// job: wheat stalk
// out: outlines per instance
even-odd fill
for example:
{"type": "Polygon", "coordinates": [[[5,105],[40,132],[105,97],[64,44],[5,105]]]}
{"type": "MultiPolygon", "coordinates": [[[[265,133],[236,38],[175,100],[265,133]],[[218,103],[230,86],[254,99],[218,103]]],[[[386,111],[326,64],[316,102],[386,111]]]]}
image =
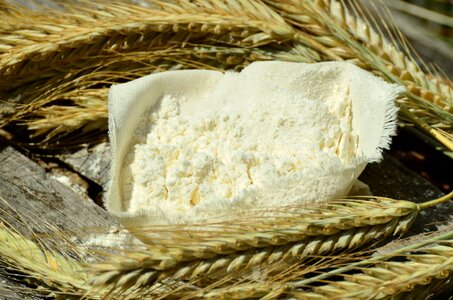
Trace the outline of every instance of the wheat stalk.
{"type": "Polygon", "coordinates": [[[192,280],[221,277],[236,271],[249,270],[256,266],[270,265],[283,261],[291,261],[315,255],[321,255],[338,250],[354,249],[368,242],[401,233],[408,229],[417,215],[419,208],[415,203],[384,198],[373,198],[366,200],[353,200],[335,201],[315,210],[302,213],[285,214],[281,217],[264,216],[259,219],[247,217],[246,225],[239,220],[231,220],[232,227],[215,225],[211,229],[209,223],[189,231],[190,240],[185,242],[180,232],[187,232],[188,228],[167,228],[163,230],[156,229],[152,232],[142,227],[141,232],[153,233],[154,244],[159,241],[158,237],[170,235],[171,243],[162,242],[160,246],[153,245],[146,251],[134,252],[105,263],[89,266],[94,275],[88,283],[93,286],[93,290],[108,290],[113,294],[122,292],[132,286],[136,289],[145,289],[157,282],[168,280],[192,280]],[[237,228],[243,226],[243,231],[237,228]]]}
{"type": "MultiPolygon", "coordinates": [[[[134,273],[134,281],[140,282],[140,285],[134,284],[134,288],[147,288],[155,282],[161,282],[165,280],[189,280],[193,284],[206,278],[210,280],[220,279],[227,275],[273,264],[283,261],[288,262],[301,261],[307,257],[323,255],[337,250],[354,249],[371,241],[381,239],[397,232],[396,227],[405,228],[399,224],[410,224],[413,220],[413,215],[403,220],[399,219],[384,225],[368,226],[362,228],[349,230],[330,236],[309,237],[300,242],[290,243],[283,246],[269,246],[243,252],[239,252],[228,255],[217,256],[212,259],[197,259],[189,262],[178,263],[167,259],[160,261],[159,266],[154,269],[150,266],[155,256],[143,253],[141,257],[137,255],[128,256],[118,259],[116,265],[97,265],[92,268],[101,276],[92,278],[90,282],[94,287],[105,286],[110,282],[109,290],[124,291],[124,284],[131,284],[121,280],[124,275],[134,273]],[[122,269],[124,261],[127,261],[127,267],[122,269]],[[135,268],[132,266],[135,259],[135,268]],[[164,271],[160,270],[163,266],[164,271]]],[[[186,246],[183,250],[188,250],[186,246]]]]}

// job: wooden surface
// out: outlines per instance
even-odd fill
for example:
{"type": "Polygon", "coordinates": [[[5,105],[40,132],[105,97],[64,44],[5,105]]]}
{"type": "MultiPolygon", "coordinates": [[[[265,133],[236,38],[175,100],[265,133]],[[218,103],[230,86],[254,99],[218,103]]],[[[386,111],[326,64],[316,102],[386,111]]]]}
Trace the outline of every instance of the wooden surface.
{"type": "MultiPolygon", "coordinates": [[[[418,203],[428,201],[443,196],[442,192],[421,176],[402,165],[399,161],[386,153],[382,162],[378,164],[369,164],[359,178],[363,181],[368,184],[373,195],[412,201],[418,203]]],[[[446,223],[453,222],[453,202],[450,202],[422,211],[408,233],[408,235],[413,235],[424,232],[435,230],[446,223]]]]}
{"type": "Polygon", "coordinates": [[[91,201],[84,200],[70,188],[52,178],[38,165],[11,147],[2,147],[0,151],[0,207],[3,211],[2,216],[16,228],[20,228],[27,233],[28,229],[21,225],[6,213],[17,216],[17,212],[28,221],[30,228],[36,232],[41,232],[47,230],[44,220],[48,221],[64,231],[77,235],[82,235],[84,231],[98,227],[115,224],[115,220],[104,210],[91,201]]]}
{"type": "MultiPolygon", "coordinates": [[[[104,210],[92,202],[83,198],[71,189],[51,177],[37,164],[11,147],[0,144],[0,217],[26,236],[30,234],[30,228],[36,233],[45,233],[50,231],[45,221],[56,226],[69,236],[75,237],[80,239],[85,236],[91,231],[98,232],[107,232],[111,226],[118,226],[117,222],[104,210]],[[20,213],[21,221],[16,220],[20,213]],[[27,226],[22,225],[25,221],[27,226]]],[[[4,270],[0,270],[0,299],[38,299],[27,294],[21,293],[21,284],[11,280],[4,274],[4,270]]]]}
{"type": "Polygon", "coordinates": [[[103,143],[89,149],[85,148],[71,154],[61,155],[59,157],[62,161],[70,166],[74,170],[95,183],[102,187],[106,187],[109,178],[110,156],[111,158],[109,143],[103,143]]]}
{"type": "Polygon", "coordinates": [[[37,297],[23,293],[20,292],[21,288],[25,286],[24,285],[12,280],[5,274],[0,273],[0,299],[5,300],[20,300],[25,299],[23,300],[32,299],[42,299],[37,297]]]}

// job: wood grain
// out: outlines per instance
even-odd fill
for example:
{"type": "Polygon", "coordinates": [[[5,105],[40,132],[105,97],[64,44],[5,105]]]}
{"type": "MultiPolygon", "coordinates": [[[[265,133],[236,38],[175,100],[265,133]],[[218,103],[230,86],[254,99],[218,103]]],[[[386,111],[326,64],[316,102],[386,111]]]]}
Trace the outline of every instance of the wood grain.
{"type": "Polygon", "coordinates": [[[65,232],[82,237],[87,230],[107,228],[118,223],[104,210],[91,201],[84,200],[70,188],[52,178],[38,165],[11,147],[2,147],[0,151],[0,210],[0,216],[4,218],[14,227],[25,233],[31,229],[36,232],[45,232],[48,227],[43,222],[47,221],[65,232]],[[19,213],[30,228],[25,227],[13,217],[19,213]]]}
{"type": "MultiPolygon", "coordinates": [[[[384,159],[381,163],[369,164],[359,178],[363,181],[368,184],[373,195],[407,200],[419,203],[437,198],[443,196],[443,193],[424,178],[406,167],[396,159],[389,154],[385,154],[384,159]]],[[[422,211],[408,234],[413,235],[425,232],[436,230],[444,224],[453,222],[453,202],[451,201],[441,205],[422,211]]]]}

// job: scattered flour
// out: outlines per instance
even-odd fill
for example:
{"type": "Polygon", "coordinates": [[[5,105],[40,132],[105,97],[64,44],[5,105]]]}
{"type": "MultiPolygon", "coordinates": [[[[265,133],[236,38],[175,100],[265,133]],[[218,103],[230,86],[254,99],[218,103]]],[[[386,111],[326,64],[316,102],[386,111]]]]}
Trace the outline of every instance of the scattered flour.
{"type": "MultiPolygon", "coordinates": [[[[153,106],[140,130],[145,131],[146,138],[136,143],[125,160],[123,170],[125,210],[137,213],[145,207],[171,211],[186,216],[196,209],[205,209],[213,207],[223,207],[228,203],[243,203],[266,206],[325,200],[347,195],[356,174],[352,165],[356,164],[358,138],[352,130],[351,104],[347,92],[339,92],[325,101],[305,98],[296,93],[280,92],[277,84],[268,88],[267,94],[246,93],[243,86],[240,96],[233,90],[227,93],[219,85],[216,90],[220,96],[215,95],[189,103],[184,97],[164,96],[157,105],[153,106]],[[333,174],[342,174],[346,179],[342,183],[333,174]]],[[[238,80],[235,75],[227,73],[231,81],[238,80]]],[[[241,82],[236,82],[237,87],[241,89],[241,82]]]]}
{"type": "Polygon", "coordinates": [[[113,250],[122,250],[130,248],[134,248],[136,250],[142,249],[146,249],[146,246],[139,240],[133,236],[130,232],[125,229],[113,226],[108,233],[101,233],[92,235],[82,242],[81,247],[100,247],[109,248],[113,250]]]}
{"type": "Polygon", "coordinates": [[[92,201],[88,195],[88,184],[80,178],[77,174],[69,172],[64,171],[58,168],[53,168],[50,173],[50,177],[68,187],[78,194],[82,199],[92,201]]]}

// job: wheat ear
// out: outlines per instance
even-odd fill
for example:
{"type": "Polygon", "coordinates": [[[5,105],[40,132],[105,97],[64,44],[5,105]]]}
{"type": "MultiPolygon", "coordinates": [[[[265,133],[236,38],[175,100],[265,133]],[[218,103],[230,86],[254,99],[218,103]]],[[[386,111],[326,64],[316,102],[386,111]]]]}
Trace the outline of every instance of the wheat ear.
{"type": "Polygon", "coordinates": [[[453,272],[453,232],[450,231],[416,244],[403,248],[382,256],[373,257],[367,260],[351,264],[309,279],[295,282],[294,286],[303,286],[307,290],[307,285],[312,284],[319,280],[328,284],[312,288],[313,291],[299,291],[293,293],[298,299],[330,299],[339,295],[344,299],[371,299],[375,298],[384,299],[409,297],[411,293],[421,291],[416,286],[427,286],[425,293],[431,291],[433,287],[448,286],[450,277],[453,272]],[[343,276],[343,280],[334,282],[326,280],[331,275],[343,276]],[[395,258],[404,259],[404,261],[394,261],[395,258]],[[356,271],[350,275],[350,271],[356,271]],[[431,289],[428,288],[431,283],[431,289]]]}
{"type": "MultiPolygon", "coordinates": [[[[192,39],[210,41],[217,43],[251,47],[289,39],[294,31],[281,17],[266,6],[249,0],[233,1],[211,8],[184,11],[180,10],[178,14],[167,12],[178,8],[157,0],[155,5],[161,5],[163,9],[148,9],[122,4],[103,5],[103,12],[87,9],[85,14],[72,15],[60,13],[60,18],[67,19],[51,25],[38,19],[36,23],[23,30],[25,25],[18,21],[16,15],[4,15],[12,24],[19,23],[16,27],[8,28],[0,39],[0,48],[8,49],[0,57],[0,75],[2,79],[0,87],[10,88],[38,78],[42,78],[45,72],[62,68],[66,65],[75,65],[89,56],[99,56],[114,51],[122,52],[137,49],[145,50],[162,40],[167,40],[170,35],[175,41],[188,42],[192,39]]],[[[28,17],[25,13],[20,18],[28,17]]],[[[34,13],[29,18],[33,19],[34,13]]]]}
{"type": "MultiPolygon", "coordinates": [[[[419,208],[415,203],[384,198],[375,198],[367,201],[355,200],[336,201],[314,212],[294,214],[290,220],[277,218],[250,219],[250,224],[238,224],[246,227],[247,231],[242,233],[224,227],[225,233],[219,235],[217,231],[206,230],[197,235],[201,227],[190,232],[190,243],[179,243],[183,240],[177,240],[178,246],[166,244],[161,247],[151,247],[146,251],[131,253],[106,263],[89,266],[94,275],[89,282],[95,292],[99,289],[120,292],[132,286],[136,289],[145,289],[162,280],[193,280],[197,278],[213,278],[240,270],[249,269],[257,265],[268,264],[332,252],[332,251],[350,249],[389,235],[401,233],[408,229],[417,215],[419,208]],[[273,227],[268,226],[270,221],[273,227]]],[[[159,233],[165,236],[169,231],[165,230],[159,233]]],[[[208,230],[210,225],[204,225],[208,230]]]]}
{"type": "Polygon", "coordinates": [[[84,283],[88,279],[88,275],[84,270],[80,262],[75,259],[68,256],[56,253],[43,247],[6,227],[0,222],[0,248],[1,264],[7,268],[21,273],[26,275],[31,283],[38,285],[40,293],[51,295],[51,294],[66,295],[83,295],[85,291],[84,283]]]}
{"type": "MultiPolygon", "coordinates": [[[[450,279],[453,272],[453,232],[451,231],[383,255],[373,256],[367,259],[347,263],[330,271],[317,272],[321,275],[307,276],[303,272],[300,281],[293,277],[285,278],[275,281],[273,277],[267,278],[268,282],[256,282],[252,280],[219,288],[205,288],[198,291],[196,290],[176,292],[179,297],[211,299],[249,299],[253,298],[268,299],[273,299],[284,296],[294,299],[314,300],[345,299],[425,299],[437,294],[453,286],[450,279]],[[336,279],[329,280],[330,276],[336,279]]],[[[333,259],[344,259],[345,256],[354,254],[344,254],[333,259]]],[[[304,264],[299,268],[305,268],[304,264]]]]}
{"type": "MultiPolygon", "coordinates": [[[[21,83],[22,79],[32,80],[34,75],[54,77],[56,71],[69,72],[78,66],[92,63],[96,56],[109,56],[114,51],[126,52],[134,50],[154,51],[156,46],[170,48],[174,46],[173,41],[183,48],[186,43],[215,45],[262,50],[266,48],[272,59],[309,62],[329,60],[346,60],[368,69],[389,80],[405,85],[408,91],[399,101],[402,106],[401,112],[408,120],[432,135],[446,146],[452,148],[451,132],[452,128],[452,89],[446,81],[421,70],[413,58],[407,45],[402,51],[385,39],[382,31],[370,29],[376,24],[381,25],[366,14],[355,1],[351,1],[352,14],[343,2],[330,0],[300,2],[291,0],[267,1],[265,6],[261,1],[243,0],[232,0],[225,2],[216,0],[176,1],[172,4],[162,1],[150,1],[152,5],[161,6],[159,11],[121,4],[103,5],[103,12],[87,8],[76,17],[57,12],[53,17],[57,22],[33,15],[29,18],[38,21],[34,24],[1,25],[6,28],[3,40],[5,51],[0,58],[10,75],[3,74],[2,81],[10,87],[21,83]],[[147,44],[143,40],[156,42],[147,44]]],[[[221,68],[228,68],[242,63],[236,54],[221,68]]],[[[73,130],[85,125],[75,122],[73,130]]],[[[13,20],[18,16],[5,16],[13,20]]]]}
{"type": "MultiPolygon", "coordinates": [[[[357,1],[351,1],[352,12],[347,10],[343,2],[333,0],[311,1],[302,2],[290,0],[286,1],[268,2],[273,6],[284,11],[287,18],[294,21],[300,29],[318,37],[318,41],[332,47],[332,51],[338,51],[337,55],[346,60],[345,53],[349,53],[353,57],[362,56],[364,63],[385,74],[390,78],[407,86],[410,92],[426,100],[434,103],[447,111],[453,107],[453,88],[446,82],[423,72],[420,67],[408,53],[409,49],[400,49],[385,38],[382,32],[377,32],[372,25],[373,20],[360,6],[357,1]],[[364,57],[363,49],[366,49],[377,56],[364,57]],[[331,22],[326,22],[326,18],[330,18],[331,22]],[[389,75],[388,71],[395,76],[389,75]]],[[[382,26],[385,24],[373,24],[382,26]]]]}

